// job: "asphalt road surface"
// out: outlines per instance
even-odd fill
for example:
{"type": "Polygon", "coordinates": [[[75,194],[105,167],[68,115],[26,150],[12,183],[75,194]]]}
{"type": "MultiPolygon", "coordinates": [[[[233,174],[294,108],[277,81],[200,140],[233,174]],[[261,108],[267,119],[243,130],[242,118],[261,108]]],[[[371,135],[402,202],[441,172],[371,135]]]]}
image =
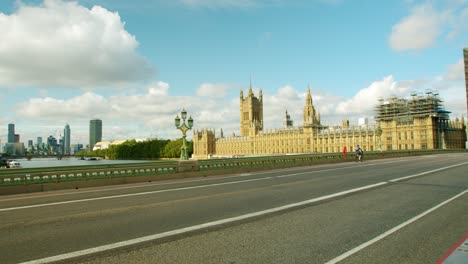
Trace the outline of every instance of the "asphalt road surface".
{"type": "Polygon", "coordinates": [[[56,261],[67,263],[77,262],[96,263],[338,263],[436,263],[462,238],[468,233],[468,154],[460,153],[334,164],[269,171],[169,181],[7,196],[0,196],[0,263],[48,263],[56,261]]]}

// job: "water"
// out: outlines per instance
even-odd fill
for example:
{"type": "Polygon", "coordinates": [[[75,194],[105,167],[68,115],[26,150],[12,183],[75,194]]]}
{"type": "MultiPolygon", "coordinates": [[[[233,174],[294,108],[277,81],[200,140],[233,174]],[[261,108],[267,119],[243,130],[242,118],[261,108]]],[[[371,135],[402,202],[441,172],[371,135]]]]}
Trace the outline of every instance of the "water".
{"type": "Polygon", "coordinates": [[[15,159],[20,162],[22,168],[30,168],[49,167],[70,166],[89,165],[112,164],[135,163],[140,163],[148,161],[132,160],[81,160],[75,157],[69,158],[62,158],[60,161],[56,158],[34,158],[30,160],[24,159],[15,159]]]}

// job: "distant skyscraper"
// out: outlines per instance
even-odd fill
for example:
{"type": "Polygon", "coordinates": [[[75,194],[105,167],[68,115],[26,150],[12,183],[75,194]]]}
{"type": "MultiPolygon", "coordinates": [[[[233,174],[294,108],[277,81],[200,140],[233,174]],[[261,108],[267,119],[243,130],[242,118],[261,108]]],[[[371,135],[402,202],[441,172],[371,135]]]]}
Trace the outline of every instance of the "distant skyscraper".
{"type": "Polygon", "coordinates": [[[11,143],[15,143],[15,125],[13,124],[8,124],[8,141],[6,142],[11,143]]]}
{"type": "Polygon", "coordinates": [[[102,120],[98,119],[92,119],[91,121],[90,119],[89,136],[89,150],[92,151],[95,144],[98,142],[102,141],[102,120]]]}
{"type": "Polygon", "coordinates": [[[42,145],[42,137],[37,137],[37,145],[42,145]]]}
{"type": "Polygon", "coordinates": [[[59,150],[59,145],[56,138],[51,135],[47,138],[47,143],[48,147],[51,152],[51,153],[48,154],[57,154],[59,150]]]}
{"type": "Polygon", "coordinates": [[[20,143],[20,135],[19,134],[15,134],[14,137],[14,143],[20,143]]]}
{"type": "Polygon", "coordinates": [[[64,129],[64,154],[66,155],[70,155],[71,153],[70,135],[71,132],[69,124],[66,124],[65,128],[64,129]]]}
{"type": "Polygon", "coordinates": [[[74,144],[72,148],[73,148],[73,153],[76,153],[82,150],[83,150],[83,144],[74,144]]]}
{"type": "Polygon", "coordinates": [[[59,138],[59,145],[58,143],[59,149],[59,154],[63,155],[64,153],[64,137],[60,137],[62,138],[59,138]]]}
{"type": "Polygon", "coordinates": [[[33,140],[28,140],[28,148],[34,147],[33,146],[33,140]]]}
{"type": "Polygon", "coordinates": [[[468,46],[466,49],[465,47],[463,51],[464,55],[464,60],[465,78],[466,91],[467,109],[467,114],[468,112],[468,46]]]}

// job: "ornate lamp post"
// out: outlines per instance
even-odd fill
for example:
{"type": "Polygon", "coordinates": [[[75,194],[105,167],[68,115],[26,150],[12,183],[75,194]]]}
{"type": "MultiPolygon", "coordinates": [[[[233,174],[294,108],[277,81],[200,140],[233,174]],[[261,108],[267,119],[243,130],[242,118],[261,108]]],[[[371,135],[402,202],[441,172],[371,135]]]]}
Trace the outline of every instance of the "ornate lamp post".
{"type": "Polygon", "coordinates": [[[187,148],[186,143],[186,132],[192,128],[193,126],[193,120],[191,116],[187,119],[187,125],[185,121],[186,121],[187,113],[185,109],[184,108],[181,113],[181,117],[177,115],[175,119],[175,125],[177,129],[181,130],[182,134],[183,142],[181,149],[181,154],[180,159],[183,160],[188,160],[187,148]],[[181,118],[183,118],[182,119],[182,123],[181,125],[181,118]]]}

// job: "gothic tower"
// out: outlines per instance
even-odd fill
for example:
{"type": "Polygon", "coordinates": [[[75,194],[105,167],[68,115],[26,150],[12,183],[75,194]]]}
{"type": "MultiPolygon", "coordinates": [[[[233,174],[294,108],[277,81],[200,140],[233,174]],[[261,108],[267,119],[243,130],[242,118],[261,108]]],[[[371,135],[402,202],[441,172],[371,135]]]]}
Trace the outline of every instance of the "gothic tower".
{"type": "Polygon", "coordinates": [[[240,95],[240,136],[248,136],[252,133],[256,133],[263,130],[263,99],[262,90],[260,89],[258,98],[254,96],[253,90],[250,84],[248,95],[244,98],[242,89],[240,95]]]}
{"type": "Polygon", "coordinates": [[[320,113],[316,112],[315,108],[314,108],[311,94],[310,89],[310,84],[308,87],[304,109],[303,120],[303,126],[305,127],[309,127],[313,126],[320,125],[320,113]]]}
{"type": "Polygon", "coordinates": [[[286,109],[285,114],[285,115],[283,123],[285,128],[288,128],[293,127],[293,121],[290,116],[288,112],[287,111],[286,109]]]}

